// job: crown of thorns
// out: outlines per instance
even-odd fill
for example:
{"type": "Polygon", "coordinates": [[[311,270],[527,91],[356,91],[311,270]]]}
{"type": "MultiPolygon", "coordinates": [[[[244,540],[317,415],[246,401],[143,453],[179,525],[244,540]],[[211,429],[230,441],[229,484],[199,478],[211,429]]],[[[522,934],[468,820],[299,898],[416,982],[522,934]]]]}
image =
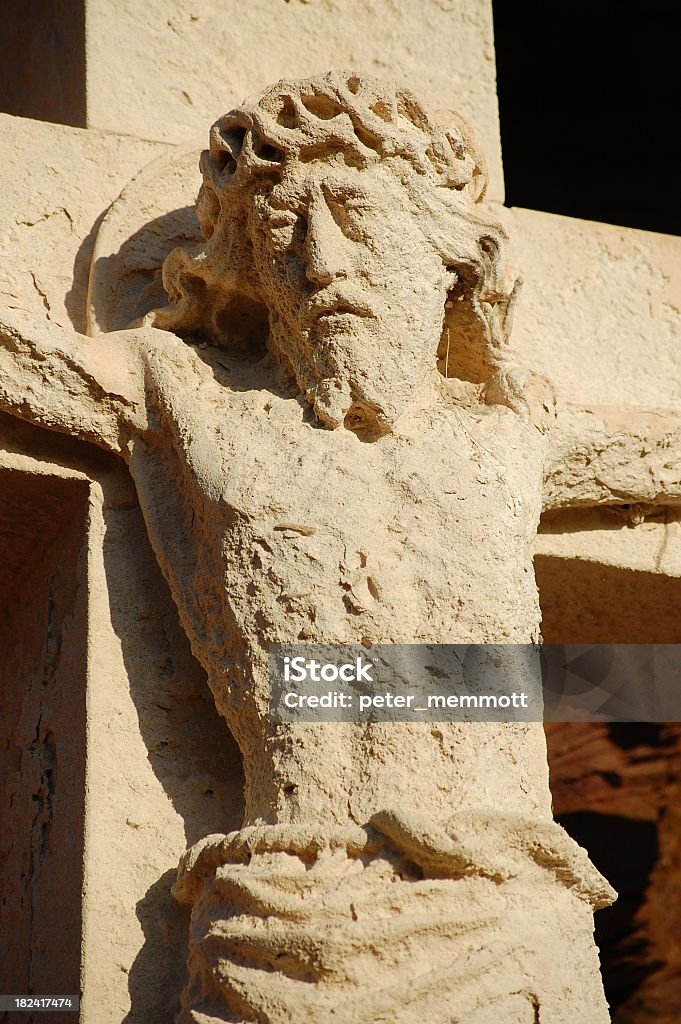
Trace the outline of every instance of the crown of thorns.
{"type": "Polygon", "coordinates": [[[437,124],[410,91],[358,74],[332,72],[321,77],[294,82],[284,80],[220,118],[210,129],[210,149],[202,154],[201,167],[206,185],[221,193],[252,180],[254,175],[275,175],[292,160],[308,162],[333,152],[339,153],[347,164],[361,168],[394,156],[408,162],[418,174],[430,177],[438,185],[467,193],[476,202],[484,190],[484,167],[464,122],[449,112],[447,127],[437,124]]]}

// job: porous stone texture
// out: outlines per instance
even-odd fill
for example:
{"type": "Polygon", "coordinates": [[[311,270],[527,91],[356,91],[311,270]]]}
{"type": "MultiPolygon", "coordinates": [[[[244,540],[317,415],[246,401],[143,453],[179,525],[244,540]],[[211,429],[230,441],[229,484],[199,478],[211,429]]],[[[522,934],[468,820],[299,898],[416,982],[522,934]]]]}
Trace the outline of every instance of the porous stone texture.
{"type": "MultiPolygon", "coordinates": [[[[549,641],[569,627],[572,640],[677,642],[679,585],[679,240],[495,205],[479,214],[480,154],[461,120],[445,116],[452,156],[438,135],[432,168],[420,150],[390,152],[390,133],[361,118],[354,141],[344,120],[343,159],[288,148],[274,93],[258,109],[242,104],[212,135],[212,156],[259,173],[269,153],[241,150],[247,135],[285,153],[284,187],[235,196],[230,177],[208,166],[199,222],[194,211],[199,150],[210,118],[283,76],[305,124],[329,113],[328,87],[310,111],[294,78],[331,66],[394,74],[437,106],[467,115],[488,158],[491,199],[503,197],[489,2],[285,0],[137,4],[87,0],[87,86],[81,98],[88,132],[1,115],[0,302],[3,330],[0,481],[8,531],[2,578],[8,613],[2,628],[15,650],[2,694],[8,756],[3,760],[4,892],[0,930],[19,991],[29,965],[38,988],[77,991],[77,944],[86,1024],[165,1024],[175,1016],[186,974],[187,919],[169,893],[186,846],[176,893],[193,911],[184,1020],[292,1020],[292,1006],[312,1020],[459,1019],[465,1022],[607,1020],[590,936],[592,907],[611,897],[578,849],[550,821],[542,738],[535,729],[385,728],[283,732],[266,728],[264,646],[269,638],[492,640],[538,636],[530,547],[541,506],[546,510],[534,551],[549,641]],[[321,273],[331,274],[334,303],[346,279],[368,291],[370,316],[344,334],[338,303],[321,338],[326,360],[306,362],[306,335],[321,273]],[[440,369],[405,387],[415,363],[405,348],[390,367],[391,318],[405,338],[430,335],[440,369]],[[165,303],[162,262],[179,245],[166,270],[178,340],[149,330],[111,336],[165,303]],[[207,694],[205,675],[247,753],[247,817],[238,750],[207,694]],[[368,181],[357,204],[323,186],[353,179],[368,181]],[[513,238],[512,259],[526,282],[518,304],[501,224],[513,238]],[[136,494],[123,462],[63,432],[123,454],[135,478],[136,494]],[[375,211],[389,202],[400,220],[400,233],[375,211]],[[268,343],[262,313],[281,324],[268,343]],[[505,345],[515,304],[514,357],[505,345]],[[287,335],[298,362],[285,374],[287,335]],[[286,321],[297,285],[300,316],[286,321]],[[239,212],[235,242],[225,221],[239,212]]],[[[560,814],[619,815],[639,829],[621,842],[646,852],[651,834],[660,847],[633,933],[646,944],[618,964],[644,982],[617,1007],[620,1024],[677,1020],[678,739],[620,745],[597,726],[594,734],[553,735],[554,801],[560,814]]],[[[56,72],[43,64],[30,89],[46,110],[46,87],[56,72]]],[[[627,908],[631,881],[616,874],[627,908]]]]}
{"type": "Polygon", "coordinates": [[[513,344],[523,361],[554,381],[561,395],[586,406],[636,405],[646,407],[672,407],[678,409],[681,404],[681,354],[677,340],[681,331],[681,238],[516,208],[508,210],[494,204],[494,210],[512,238],[512,258],[522,270],[523,290],[514,323],[513,344]]]}
{"type": "Polygon", "coordinates": [[[551,452],[544,469],[544,509],[610,506],[625,521],[635,524],[662,507],[670,510],[681,505],[681,466],[678,455],[681,446],[680,405],[648,410],[622,406],[599,406],[581,407],[560,403],[551,452]]]}
{"type": "MultiPolygon", "coordinates": [[[[84,444],[8,417],[0,417],[0,505],[3,513],[2,592],[4,651],[2,702],[3,752],[0,792],[3,809],[0,977],[4,991],[83,994],[81,1019],[106,1024],[165,1024],[174,1017],[183,983],[187,921],[169,894],[184,847],[229,821],[237,828],[242,816],[242,781],[238,749],[215,710],[201,669],[192,656],[149,545],[129,475],[118,460],[84,444]]],[[[52,1016],[62,1024],[74,1018],[70,1013],[52,1016]]]]}
{"type": "Polygon", "coordinates": [[[477,1022],[608,1021],[592,937],[592,910],[612,900],[612,890],[552,818],[541,724],[275,725],[268,716],[267,647],[275,641],[528,642],[538,636],[539,611],[530,558],[556,417],[552,388],[508,357],[507,340],[516,282],[505,261],[505,231],[479,207],[485,176],[465,122],[431,116],[409,91],[354,74],[336,74],[279,85],[220,119],[212,130],[197,209],[204,241],[168,255],[163,272],[171,303],[136,328],[91,338],[15,313],[2,324],[0,407],[13,415],[99,445],[127,460],[153,547],[195,655],[243,753],[246,808],[241,831],[202,840],[184,860],[177,894],[192,904],[189,974],[180,1020],[375,1020],[377,1016],[477,1022]],[[397,926],[386,942],[386,914],[397,926]]]}
{"type": "Polygon", "coordinates": [[[351,67],[368,74],[395,77],[428,98],[434,107],[454,107],[475,125],[490,164],[491,195],[503,199],[491,3],[487,0],[422,0],[408,5],[395,0],[227,0],[218,4],[203,0],[155,0],[144,5],[128,0],[113,5],[107,0],[86,0],[86,98],[88,126],[167,142],[184,143],[205,131],[206,125],[237,103],[283,77],[304,77],[333,68],[351,67]]]}
{"type": "Polygon", "coordinates": [[[84,331],[90,261],[99,219],[132,175],[167,147],[110,133],[81,130],[0,114],[0,151],[2,155],[3,193],[0,205],[0,298],[3,308],[27,310],[37,319],[84,331]]]}

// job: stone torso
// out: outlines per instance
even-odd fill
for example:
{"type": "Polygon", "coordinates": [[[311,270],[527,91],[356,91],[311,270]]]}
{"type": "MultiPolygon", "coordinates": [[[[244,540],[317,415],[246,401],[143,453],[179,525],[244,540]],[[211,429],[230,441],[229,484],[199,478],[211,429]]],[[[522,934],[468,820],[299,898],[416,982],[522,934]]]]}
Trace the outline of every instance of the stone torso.
{"type": "MultiPolygon", "coordinates": [[[[198,656],[205,667],[218,704],[236,734],[247,761],[254,743],[268,747],[273,778],[264,787],[279,804],[263,811],[261,798],[252,795],[260,816],[280,818],[296,814],[281,794],[285,789],[324,805],[337,818],[347,814],[347,791],[362,790],[357,803],[382,804],[403,776],[385,767],[408,759],[421,784],[430,791],[436,778],[444,813],[454,794],[448,781],[454,762],[467,755],[473,766],[485,758],[470,730],[451,723],[424,744],[421,724],[379,729],[384,756],[376,765],[356,739],[359,726],[307,729],[305,743],[325,746],[324,778],[291,757],[291,733],[268,722],[267,648],[275,642],[529,642],[538,635],[538,607],[528,545],[537,527],[541,436],[506,410],[472,413],[439,400],[404,417],[399,431],[374,443],[364,443],[349,431],[320,429],[297,399],[282,396],[268,362],[245,369],[214,349],[198,354],[178,340],[162,352],[148,351],[148,388],[152,419],[158,428],[136,447],[130,462],[154,544],[198,656]],[[334,747],[338,797],[329,789],[334,747]],[[366,775],[379,772],[367,789],[366,775]]],[[[519,768],[509,731],[527,733],[528,726],[496,727],[515,771],[519,768]]]]}
{"type": "MultiPolygon", "coordinates": [[[[473,413],[435,397],[432,405],[405,415],[396,433],[367,444],[348,431],[320,429],[299,401],[275,393],[274,377],[265,363],[255,370],[254,386],[246,390],[217,350],[209,351],[221,379],[188,347],[177,341],[171,358],[151,355],[151,401],[163,427],[146,444],[178,465],[172,481],[159,486],[160,473],[144,474],[158,509],[148,513],[176,516],[181,505],[198,524],[205,515],[219,551],[231,607],[239,617],[253,616],[254,630],[265,643],[296,640],[351,642],[529,642],[537,637],[538,614],[530,551],[538,520],[543,447],[539,433],[502,407],[473,413]],[[277,603],[277,615],[267,616],[271,600],[277,603]]],[[[199,599],[201,574],[217,568],[203,564],[212,554],[198,546],[193,591],[199,599]]],[[[173,553],[166,563],[172,586],[191,604],[173,553]]]]}

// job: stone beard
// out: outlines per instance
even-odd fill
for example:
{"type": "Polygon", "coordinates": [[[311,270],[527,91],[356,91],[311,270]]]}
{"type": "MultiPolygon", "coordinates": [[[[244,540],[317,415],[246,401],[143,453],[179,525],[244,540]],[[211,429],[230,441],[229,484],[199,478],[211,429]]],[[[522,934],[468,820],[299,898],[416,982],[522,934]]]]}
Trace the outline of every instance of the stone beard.
{"type": "MultiPolygon", "coordinates": [[[[48,343],[55,378],[67,394],[57,414],[36,384],[33,419],[66,430],[77,408],[80,435],[123,454],[135,481],[151,541],[197,658],[207,671],[212,691],[243,752],[247,811],[242,831],[204,840],[186,854],[175,893],[193,907],[188,980],[180,1022],[308,1022],[346,1024],[407,1021],[603,1024],[608,1020],[592,935],[592,911],[612,900],[612,890],[552,818],[542,725],[531,724],[273,724],[268,717],[267,647],[277,642],[528,643],[539,636],[539,611],[530,548],[538,523],[553,410],[550,387],[512,363],[505,350],[516,283],[506,267],[504,230],[480,209],[486,173],[467,126],[454,114],[431,116],[409,92],[359,75],[334,73],[304,81],[279,83],[213,125],[196,209],[205,242],[170,254],[162,271],[170,302],[132,329],[97,340],[108,352],[107,369],[91,351],[77,359],[79,341],[48,343]],[[94,398],[90,382],[111,373],[119,360],[125,376],[94,398]]],[[[30,366],[21,335],[13,333],[13,365],[30,366]]]]}

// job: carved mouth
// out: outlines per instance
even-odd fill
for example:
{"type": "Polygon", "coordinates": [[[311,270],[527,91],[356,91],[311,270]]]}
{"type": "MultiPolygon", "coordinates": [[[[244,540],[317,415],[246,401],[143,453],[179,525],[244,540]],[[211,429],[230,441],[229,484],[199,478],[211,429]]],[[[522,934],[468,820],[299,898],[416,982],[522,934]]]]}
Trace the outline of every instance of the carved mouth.
{"type": "Polygon", "coordinates": [[[340,316],[350,316],[375,319],[376,315],[368,305],[339,297],[325,301],[313,300],[311,307],[311,316],[314,321],[328,320],[340,316]]]}

